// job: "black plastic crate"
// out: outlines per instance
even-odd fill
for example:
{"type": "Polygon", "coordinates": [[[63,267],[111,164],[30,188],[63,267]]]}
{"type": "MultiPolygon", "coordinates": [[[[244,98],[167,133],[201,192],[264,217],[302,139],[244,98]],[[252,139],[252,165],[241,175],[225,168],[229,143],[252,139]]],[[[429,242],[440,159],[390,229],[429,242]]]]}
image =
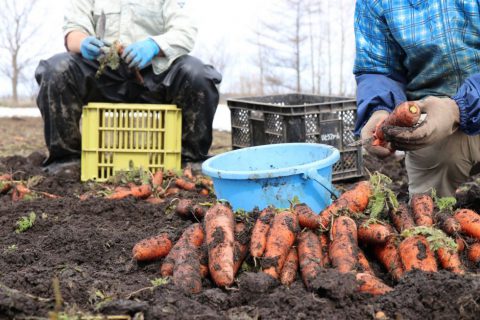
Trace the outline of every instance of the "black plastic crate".
{"type": "Polygon", "coordinates": [[[319,143],[331,145],[340,150],[341,157],[333,169],[333,182],[363,176],[363,167],[361,147],[346,147],[354,141],[354,129],[356,117],[356,101],[350,98],[300,94],[287,94],[285,95],[277,95],[228,99],[227,104],[231,111],[232,133],[232,148],[236,149],[253,146],[278,143],[299,142],[319,143]]]}

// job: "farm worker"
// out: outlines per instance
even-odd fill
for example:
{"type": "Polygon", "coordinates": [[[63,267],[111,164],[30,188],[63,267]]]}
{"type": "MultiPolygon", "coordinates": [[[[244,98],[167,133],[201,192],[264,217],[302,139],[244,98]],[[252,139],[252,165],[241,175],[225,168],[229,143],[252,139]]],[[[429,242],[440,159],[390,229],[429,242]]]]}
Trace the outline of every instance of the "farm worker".
{"type": "MultiPolygon", "coordinates": [[[[421,111],[426,114],[425,120],[411,131],[396,127],[387,128],[384,132],[393,149],[406,151],[405,162],[409,180],[409,193],[427,193],[434,187],[440,196],[451,196],[459,185],[467,180],[474,165],[480,161],[480,38],[477,33],[480,22],[480,3],[476,1],[452,0],[442,1],[409,0],[393,1],[357,0],[355,14],[356,55],[354,68],[357,84],[358,119],[356,125],[356,134],[365,139],[371,137],[377,124],[389,114],[395,106],[405,101],[418,101],[421,111]]],[[[367,152],[382,158],[389,156],[393,152],[388,148],[366,144],[367,152]]]]}
{"type": "Polygon", "coordinates": [[[219,98],[217,87],[221,80],[221,75],[211,66],[188,54],[193,49],[197,31],[185,0],[129,0],[68,0],[66,7],[63,29],[66,51],[41,62],[34,73],[40,87],[37,103],[44,121],[44,133],[49,155],[45,161],[46,171],[57,172],[74,163],[78,164],[81,153],[81,140],[79,125],[83,106],[90,102],[154,103],[175,104],[182,109],[183,118],[182,139],[182,162],[197,164],[206,159],[212,140],[212,124],[219,98]],[[98,59],[104,49],[116,40],[126,47],[122,56],[124,62],[116,71],[106,67],[100,78],[95,76],[99,66],[98,59]],[[95,32],[103,11],[106,23],[104,38],[99,39],[95,32]],[[144,80],[143,84],[136,77],[134,69],[139,71],[144,80]]]}

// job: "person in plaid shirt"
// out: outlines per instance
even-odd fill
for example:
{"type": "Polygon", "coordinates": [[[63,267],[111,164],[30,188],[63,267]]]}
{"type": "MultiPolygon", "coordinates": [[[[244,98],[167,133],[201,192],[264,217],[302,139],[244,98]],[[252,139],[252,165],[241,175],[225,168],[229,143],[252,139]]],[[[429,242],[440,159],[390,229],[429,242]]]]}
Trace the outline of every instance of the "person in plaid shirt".
{"type": "Polygon", "coordinates": [[[393,149],[406,151],[406,167],[409,179],[409,194],[430,192],[433,187],[439,196],[452,196],[459,185],[467,180],[473,168],[480,160],[480,5],[478,1],[469,0],[356,0],[355,16],[356,59],[354,68],[357,84],[358,115],[355,133],[365,140],[372,136],[376,125],[392,111],[395,106],[405,101],[416,101],[426,116],[423,122],[412,130],[406,131],[396,127],[390,127],[383,130],[392,148],[365,145],[368,152],[381,158],[389,156],[393,149]]]}

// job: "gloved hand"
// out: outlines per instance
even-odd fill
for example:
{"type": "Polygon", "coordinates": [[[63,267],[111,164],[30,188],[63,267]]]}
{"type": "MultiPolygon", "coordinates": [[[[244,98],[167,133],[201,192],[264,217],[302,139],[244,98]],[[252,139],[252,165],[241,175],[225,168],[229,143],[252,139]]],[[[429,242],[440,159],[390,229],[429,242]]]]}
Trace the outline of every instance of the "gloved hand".
{"type": "Polygon", "coordinates": [[[423,100],[417,101],[422,113],[426,113],[426,118],[420,125],[412,129],[408,129],[392,126],[386,126],[383,130],[385,135],[385,139],[390,142],[393,148],[400,150],[417,150],[436,143],[452,134],[458,129],[459,123],[459,107],[453,99],[447,98],[441,98],[430,96],[423,100]]]}
{"type": "Polygon", "coordinates": [[[80,48],[81,54],[83,57],[89,60],[93,60],[97,58],[101,53],[101,48],[105,46],[107,46],[107,44],[101,40],[100,40],[93,36],[89,36],[82,40],[80,48]]]}
{"type": "MultiPolygon", "coordinates": [[[[384,120],[390,113],[384,110],[380,110],[373,113],[361,131],[361,140],[365,140],[371,138],[372,138],[377,126],[377,124],[384,120]]],[[[377,146],[372,145],[373,140],[364,146],[368,153],[376,156],[379,158],[384,158],[389,156],[394,152],[387,147],[377,146]]]]}
{"type": "Polygon", "coordinates": [[[121,57],[128,63],[130,68],[137,67],[141,69],[145,67],[160,51],[160,48],[155,41],[150,38],[142,41],[136,42],[128,46],[124,51],[121,57]]]}

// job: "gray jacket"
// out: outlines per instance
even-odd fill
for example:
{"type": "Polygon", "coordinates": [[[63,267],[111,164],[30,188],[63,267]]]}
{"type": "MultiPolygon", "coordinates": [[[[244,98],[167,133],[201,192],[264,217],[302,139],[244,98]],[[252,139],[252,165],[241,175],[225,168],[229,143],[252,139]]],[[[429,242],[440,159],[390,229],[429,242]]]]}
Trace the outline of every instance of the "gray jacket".
{"type": "Polygon", "coordinates": [[[158,74],[166,70],[175,59],[188,53],[193,49],[197,30],[185,0],[69,0],[67,5],[63,29],[65,37],[69,32],[76,30],[85,32],[90,35],[95,35],[95,27],[102,10],[106,13],[106,19],[105,40],[110,41],[119,40],[125,47],[134,42],[150,37],[157,43],[166,56],[153,58],[152,64],[154,72],[158,74]]]}

